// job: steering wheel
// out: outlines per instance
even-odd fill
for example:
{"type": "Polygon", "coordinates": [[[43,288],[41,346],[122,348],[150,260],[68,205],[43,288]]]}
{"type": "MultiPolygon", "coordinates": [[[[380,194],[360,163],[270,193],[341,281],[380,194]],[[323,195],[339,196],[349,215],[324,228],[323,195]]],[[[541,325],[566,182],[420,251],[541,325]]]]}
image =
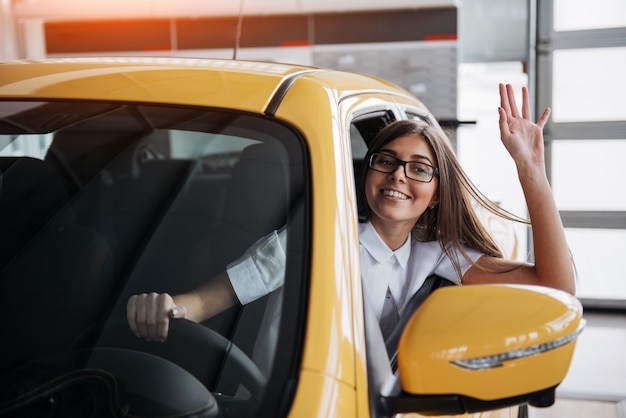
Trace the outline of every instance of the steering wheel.
{"type": "Polygon", "coordinates": [[[254,362],[242,350],[229,340],[215,331],[203,325],[184,319],[170,320],[168,339],[164,342],[149,342],[135,336],[125,321],[117,321],[106,326],[97,342],[97,347],[123,348],[151,354],[170,361],[183,368],[204,384],[206,388],[215,393],[219,393],[231,400],[240,400],[249,405],[258,402],[267,383],[267,379],[254,362]],[[241,384],[250,394],[249,399],[238,399],[234,392],[241,384]]]}
{"type": "Polygon", "coordinates": [[[185,319],[178,319],[171,322],[167,342],[148,342],[135,336],[124,321],[111,322],[104,327],[93,349],[82,347],[35,361],[2,376],[0,380],[0,413],[31,413],[36,416],[55,407],[55,413],[73,415],[76,409],[98,405],[100,416],[115,416],[126,408],[134,415],[147,416],[188,416],[191,410],[197,417],[242,416],[256,408],[268,380],[252,360],[232,342],[209,328],[185,319]],[[243,398],[237,390],[243,386],[250,395],[243,398]],[[62,403],[51,400],[71,399],[62,403]]]}
{"type": "Polygon", "coordinates": [[[117,348],[95,348],[66,351],[37,360],[22,366],[0,377],[0,415],[19,416],[82,416],[117,417],[121,416],[184,417],[195,417],[212,418],[220,416],[220,409],[214,396],[192,375],[180,367],[162,358],[136,351],[117,348]]]}

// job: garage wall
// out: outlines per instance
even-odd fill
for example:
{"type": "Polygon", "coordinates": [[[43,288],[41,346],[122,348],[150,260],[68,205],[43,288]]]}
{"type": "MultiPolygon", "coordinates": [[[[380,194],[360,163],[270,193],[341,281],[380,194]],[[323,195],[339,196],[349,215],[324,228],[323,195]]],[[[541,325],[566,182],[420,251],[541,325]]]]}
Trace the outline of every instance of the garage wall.
{"type": "MultiPolygon", "coordinates": [[[[236,57],[242,59],[286,62],[359,72],[376,76],[392,81],[415,94],[442,120],[456,120],[457,112],[458,19],[456,6],[439,8],[287,14],[247,16],[243,18],[236,57]]],[[[46,57],[131,55],[205,57],[230,59],[234,56],[238,19],[232,16],[218,17],[71,21],[52,21],[44,23],[46,57]]]]}

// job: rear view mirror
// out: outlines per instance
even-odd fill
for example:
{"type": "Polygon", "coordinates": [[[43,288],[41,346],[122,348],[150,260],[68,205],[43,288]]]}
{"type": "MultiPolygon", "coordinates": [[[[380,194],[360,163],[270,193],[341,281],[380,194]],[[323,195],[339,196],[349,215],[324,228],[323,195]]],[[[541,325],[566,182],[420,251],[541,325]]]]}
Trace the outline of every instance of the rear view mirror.
{"type": "Polygon", "coordinates": [[[441,288],[433,293],[414,314],[404,331],[398,347],[398,369],[402,395],[385,399],[388,408],[395,412],[417,412],[428,415],[443,414],[450,415],[494,409],[525,403],[541,407],[553,405],[555,388],[566,376],[574,351],[576,339],[584,325],[581,305],[576,298],[562,291],[536,286],[500,285],[475,285],[441,288]]]}

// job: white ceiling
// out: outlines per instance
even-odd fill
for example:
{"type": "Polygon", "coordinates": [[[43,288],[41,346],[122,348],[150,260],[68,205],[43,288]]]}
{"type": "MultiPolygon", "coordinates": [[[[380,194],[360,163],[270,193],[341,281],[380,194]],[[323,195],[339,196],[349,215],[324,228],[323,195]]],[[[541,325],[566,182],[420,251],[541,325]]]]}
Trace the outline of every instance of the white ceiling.
{"type": "MultiPolygon", "coordinates": [[[[14,4],[12,14],[18,20],[28,19],[57,20],[74,20],[140,18],[193,17],[208,16],[228,16],[237,15],[240,7],[241,0],[21,0],[14,4]]],[[[248,15],[281,14],[344,11],[393,9],[438,7],[455,5],[460,0],[243,0],[243,14],[248,15]]]]}

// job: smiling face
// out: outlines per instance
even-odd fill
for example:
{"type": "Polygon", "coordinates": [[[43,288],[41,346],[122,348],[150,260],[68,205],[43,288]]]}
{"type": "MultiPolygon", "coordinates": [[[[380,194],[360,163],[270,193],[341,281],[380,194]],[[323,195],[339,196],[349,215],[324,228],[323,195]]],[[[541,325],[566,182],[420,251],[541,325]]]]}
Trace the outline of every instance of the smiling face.
{"type": "MultiPolygon", "coordinates": [[[[432,205],[437,203],[437,196],[438,180],[436,176],[429,184],[406,178],[403,166],[399,165],[392,173],[384,173],[369,169],[365,179],[365,196],[371,212],[370,220],[377,230],[401,229],[410,232],[422,214],[432,205]]],[[[382,146],[377,152],[388,154],[404,161],[411,161],[424,162],[433,166],[437,165],[433,152],[427,141],[422,136],[411,133],[397,138],[382,146]]]]}

